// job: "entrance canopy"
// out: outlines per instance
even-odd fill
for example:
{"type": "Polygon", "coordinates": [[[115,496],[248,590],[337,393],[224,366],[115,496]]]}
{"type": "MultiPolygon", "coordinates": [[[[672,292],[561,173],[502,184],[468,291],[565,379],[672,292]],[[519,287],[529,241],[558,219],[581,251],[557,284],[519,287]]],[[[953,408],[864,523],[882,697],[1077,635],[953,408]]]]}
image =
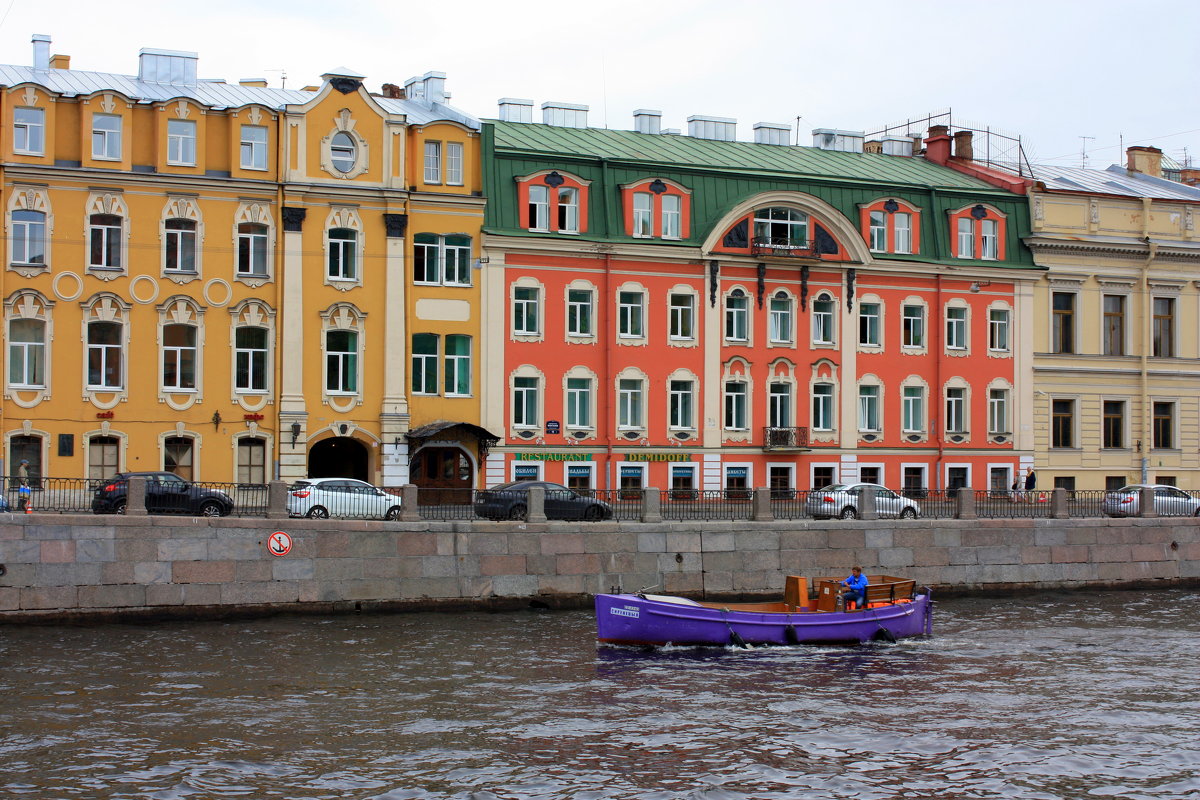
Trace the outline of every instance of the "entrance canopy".
{"type": "Polygon", "coordinates": [[[442,434],[452,431],[456,431],[476,439],[478,443],[480,460],[485,459],[488,451],[500,441],[500,437],[493,434],[479,426],[466,422],[439,420],[409,431],[407,435],[407,441],[413,446],[412,451],[435,437],[442,438],[442,434]]]}

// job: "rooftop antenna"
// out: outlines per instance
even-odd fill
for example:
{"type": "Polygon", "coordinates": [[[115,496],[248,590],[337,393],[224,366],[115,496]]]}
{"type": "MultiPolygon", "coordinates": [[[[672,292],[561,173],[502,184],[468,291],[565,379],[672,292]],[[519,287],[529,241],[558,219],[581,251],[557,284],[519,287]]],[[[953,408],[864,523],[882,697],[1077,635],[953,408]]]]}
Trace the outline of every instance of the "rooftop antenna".
{"type": "Polygon", "coordinates": [[[262,71],[267,72],[276,72],[280,73],[281,83],[281,88],[286,88],[286,81],[287,77],[286,70],[282,68],[277,68],[275,69],[267,69],[262,71]]]}
{"type": "Polygon", "coordinates": [[[1078,136],[1083,141],[1081,147],[1081,168],[1086,169],[1088,158],[1086,150],[1087,144],[1086,145],[1087,140],[1094,140],[1095,136],[1078,136]]]}

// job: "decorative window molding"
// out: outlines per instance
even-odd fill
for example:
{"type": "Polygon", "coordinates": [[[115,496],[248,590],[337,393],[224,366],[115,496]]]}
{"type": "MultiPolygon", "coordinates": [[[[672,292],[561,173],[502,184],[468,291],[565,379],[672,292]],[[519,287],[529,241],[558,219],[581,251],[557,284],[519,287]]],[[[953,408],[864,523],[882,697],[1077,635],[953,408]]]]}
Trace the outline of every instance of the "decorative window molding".
{"type": "Polygon", "coordinates": [[[907,443],[922,443],[928,441],[931,435],[929,423],[930,415],[930,386],[925,379],[917,375],[909,375],[900,384],[900,435],[907,443]]]}
{"type": "Polygon", "coordinates": [[[535,366],[523,363],[511,372],[508,379],[508,390],[509,412],[507,416],[510,439],[528,440],[542,437],[545,414],[545,391],[546,381],[545,374],[535,366]]]}
{"type": "Polygon", "coordinates": [[[232,230],[232,241],[234,245],[234,279],[256,289],[273,280],[275,266],[276,228],[270,205],[265,203],[241,202],[236,210],[232,230]],[[254,226],[249,229],[242,226],[254,226]]]}
{"type": "Polygon", "coordinates": [[[796,345],[796,334],[798,301],[791,291],[781,288],[770,293],[766,299],[767,319],[767,347],[794,349],[796,345]]]}
{"type": "Polygon", "coordinates": [[[900,352],[905,355],[926,355],[929,350],[930,330],[929,307],[926,299],[919,296],[907,296],[902,302],[900,307],[901,315],[900,343],[901,347],[900,352]]]}
{"type": "Polygon", "coordinates": [[[645,437],[648,426],[648,406],[647,397],[650,384],[645,373],[636,367],[626,367],[615,376],[613,388],[615,399],[615,424],[620,436],[631,440],[645,437]]]}
{"type": "Polygon", "coordinates": [[[30,278],[49,271],[51,267],[54,221],[48,188],[14,184],[9,199],[5,222],[5,233],[9,244],[5,256],[10,270],[25,278],[30,278]],[[14,223],[14,215],[27,211],[28,221],[14,223]],[[27,237],[37,237],[40,226],[40,243],[27,237]],[[39,221],[35,214],[43,215],[39,221]],[[37,261],[39,249],[41,261],[37,261]]]}
{"type": "Polygon", "coordinates": [[[81,303],[81,341],[85,343],[85,356],[82,367],[83,398],[101,410],[109,410],[128,398],[128,363],[130,332],[129,314],[132,306],[117,295],[110,292],[102,292],[93,295],[81,303]]]}
{"type": "Polygon", "coordinates": [[[231,319],[229,331],[229,342],[232,353],[230,383],[232,390],[230,399],[248,412],[258,411],[273,403],[274,387],[274,355],[276,351],[276,312],[266,303],[257,299],[245,299],[227,309],[231,319]],[[247,332],[260,330],[266,332],[263,336],[247,332]]]}
{"type": "Polygon", "coordinates": [[[563,404],[564,411],[563,418],[564,433],[577,441],[597,439],[597,420],[598,406],[597,399],[598,375],[586,366],[576,365],[564,374],[562,380],[563,404]]]}
{"type": "Polygon", "coordinates": [[[975,260],[996,261],[1006,260],[1006,239],[1007,215],[990,204],[976,203],[949,212],[949,229],[951,253],[955,258],[975,260]]]}
{"type": "Polygon", "coordinates": [[[557,170],[542,170],[516,179],[518,208],[518,226],[532,232],[571,234],[585,234],[588,228],[589,192],[590,182],[570,173],[557,170]]]}
{"type": "Polygon", "coordinates": [[[46,107],[38,105],[41,95],[33,86],[25,86],[19,97],[13,96],[15,102],[13,110],[13,151],[17,156],[43,158],[47,155],[47,143],[53,140],[46,107]]]}
{"type": "Polygon", "coordinates": [[[989,358],[1013,359],[1014,355],[1014,311],[1010,304],[1003,300],[997,300],[990,303],[987,307],[987,354],[989,358]]]}
{"type": "Polygon", "coordinates": [[[33,289],[20,289],[4,300],[4,339],[6,344],[5,363],[6,367],[4,398],[20,408],[31,408],[51,397],[53,322],[51,311],[55,303],[33,289]],[[19,381],[13,382],[15,376],[19,381]]]}
{"type": "Polygon", "coordinates": [[[858,437],[862,442],[879,442],[885,434],[885,406],[886,388],[882,380],[876,375],[869,373],[862,376],[858,381],[857,412],[856,428],[858,437]]]}
{"type": "Polygon", "coordinates": [[[999,444],[1004,444],[1012,441],[1014,435],[1013,430],[1014,425],[1013,386],[1006,378],[998,377],[989,382],[986,389],[987,407],[987,431],[988,441],[999,444]]]}
{"type": "Polygon", "coordinates": [[[533,277],[523,276],[512,282],[509,289],[509,308],[510,320],[508,328],[511,340],[521,342],[542,342],[545,338],[545,304],[546,290],[544,285],[533,277]]]}
{"type": "Polygon", "coordinates": [[[647,238],[667,240],[685,240],[690,238],[691,190],[672,180],[655,177],[649,177],[620,186],[625,230],[626,235],[635,238],[647,238]]]}
{"type": "Polygon", "coordinates": [[[955,444],[965,443],[971,441],[972,415],[972,395],[970,383],[962,377],[955,376],[944,382],[942,388],[941,426],[944,434],[949,442],[955,444]]]}
{"type": "Polygon", "coordinates": [[[920,254],[921,209],[910,202],[887,196],[859,206],[861,231],[869,249],[876,254],[920,254]]]}
{"type": "Polygon", "coordinates": [[[159,223],[161,273],[164,278],[181,285],[199,279],[201,275],[204,234],[203,223],[197,201],[191,197],[167,197],[159,223]],[[190,232],[182,222],[192,223],[190,232]],[[192,268],[187,270],[189,260],[192,268]],[[173,269],[173,265],[183,268],[173,269]],[[187,252],[190,245],[190,258],[187,252]]]}
{"type": "Polygon", "coordinates": [[[331,176],[341,180],[353,179],[366,172],[369,167],[369,150],[367,141],[355,130],[356,121],[349,109],[343,108],[336,114],[334,127],[320,142],[320,168],[331,176]]]}
{"type": "Polygon", "coordinates": [[[807,410],[810,422],[810,440],[818,442],[833,443],[838,442],[839,391],[839,366],[827,358],[821,358],[811,365],[808,386],[810,406],[807,410]]]}
{"type": "Polygon", "coordinates": [[[810,330],[812,347],[822,349],[836,348],[838,339],[838,322],[839,318],[838,303],[834,296],[828,291],[821,291],[809,302],[810,330]]]}
{"type": "Polygon", "coordinates": [[[174,410],[182,411],[203,400],[204,309],[191,296],[177,295],[169,298],[157,307],[157,333],[159,354],[158,400],[174,410]]]}
{"type": "Polygon", "coordinates": [[[699,422],[701,410],[699,404],[699,377],[690,370],[681,368],[669,374],[666,380],[667,395],[666,400],[667,427],[672,438],[681,441],[698,439],[700,427],[699,422]]]}
{"type": "Polygon", "coordinates": [[[678,283],[667,292],[667,347],[686,348],[699,348],[699,324],[700,294],[695,287],[678,283]]]}
{"type": "Polygon", "coordinates": [[[364,227],[359,212],[354,207],[334,207],[330,210],[326,220],[324,238],[324,283],[344,292],[363,284],[363,254],[366,248],[364,227]]]}
{"type": "Polygon", "coordinates": [[[878,294],[868,293],[861,296],[858,303],[856,342],[857,352],[864,353],[882,353],[887,339],[886,306],[883,300],[878,294]]]}
{"type": "Polygon", "coordinates": [[[366,314],[350,303],[339,302],[333,304],[320,313],[322,321],[321,337],[322,379],[323,402],[340,412],[345,413],[362,404],[364,394],[362,356],[365,349],[365,322],[366,314]]]}
{"type": "Polygon", "coordinates": [[[970,357],[972,350],[972,308],[963,298],[954,298],[947,301],[943,307],[943,332],[942,338],[944,355],[948,357],[970,357]]]}
{"type": "Polygon", "coordinates": [[[568,343],[579,344],[595,344],[597,340],[597,304],[598,290],[589,280],[577,279],[564,286],[564,298],[566,313],[565,339],[568,343]]]}
{"type": "Polygon", "coordinates": [[[726,442],[750,442],[752,438],[754,385],[750,364],[745,358],[735,357],[724,363],[721,382],[722,394],[722,439],[726,442]]]}
{"type": "Polygon", "coordinates": [[[128,246],[130,234],[130,218],[125,199],[120,192],[93,192],[89,193],[85,206],[83,240],[87,249],[86,261],[88,273],[106,282],[128,274],[128,246]],[[109,221],[116,222],[114,231],[109,221]]]}

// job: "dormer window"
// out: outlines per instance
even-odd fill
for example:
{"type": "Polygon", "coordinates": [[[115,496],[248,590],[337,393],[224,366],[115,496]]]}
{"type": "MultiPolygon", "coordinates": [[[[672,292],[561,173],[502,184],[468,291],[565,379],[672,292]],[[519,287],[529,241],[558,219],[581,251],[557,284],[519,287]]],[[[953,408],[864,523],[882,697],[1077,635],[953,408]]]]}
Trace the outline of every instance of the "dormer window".
{"type": "Polygon", "coordinates": [[[658,238],[670,240],[686,239],[690,234],[688,203],[691,191],[672,181],[654,178],[622,186],[626,234],[635,238],[658,238]]]}
{"type": "Polygon", "coordinates": [[[809,218],[807,214],[794,209],[779,207],[769,207],[756,211],[754,217],[754,232],[755,244],[784,249],[803,248],[808,246],[809,236],[809,218]]]}
{"type": "Polygon", "coordinates": [[[571,175],[552,170],[538,173],[517,180],[519,226],[534,232],[577,234],[587,232],[588,207],[587,193],[589,182],[571,175]]]}
{"type": "Polygon", "coordinates": [[[887,198],[862,206],[862,231],[870,250],[874,253],[913,254],[918,252],[918,240],[920,212],[919,208],[893,198],[887,198]]]}
{"type": "Polygon", "coordinates": [[[339,171],[345,173],[352,170],[356,162],[357,148],[353,139],[347,132],[338,132],[332,139],[330,146],[330,153],[332,165],[339,171]]]}
{"type": "Polygon", "coordinates": [[[122,153],[121,135],[122,127],[122,119],[119,115],[94,113],[92,123],[92,158],[108,160],[120,160],[122,153]]]}
{"type": "Polygon", "coordinates": [[[953,250],[956,257],[962,259],[987,260],[1002,260],[1005,249],[1005,216],[992,207],[981,204],[977,204],[951,213],[951,228],[953,239],[953,250]]]}

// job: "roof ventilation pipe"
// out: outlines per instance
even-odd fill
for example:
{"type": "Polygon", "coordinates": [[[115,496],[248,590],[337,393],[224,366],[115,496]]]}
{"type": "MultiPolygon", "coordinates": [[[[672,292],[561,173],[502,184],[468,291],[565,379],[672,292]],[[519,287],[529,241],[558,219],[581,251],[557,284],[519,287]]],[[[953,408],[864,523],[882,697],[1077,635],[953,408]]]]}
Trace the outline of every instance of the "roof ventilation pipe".
{"type": "Polygon", "coordinates": [[[661,118],[662,114],[661,110],[641,109],[633,111],[634,121],[634,128],[636,132],[647,134],[659,134],[661,131],[661,118]]]}
{"type": "Polygon", "coordinates": [[[692,137],[721,141],[734,141],[736,137],[736,119],[701,115],[688,116],[688,135],[692,137]]]}
{"type": "Polygon", "coordinates": [[[753,125],[755,142],[760,144],[781,145],[790,145],[792,129],[790,125],[764,122],[759,122],[753,125]]]}
{"type": "Polygon", "coordinates": [[[51,42],[50,36],[42,34],[35,34],[32,36],[33,52],[33,68],[36,70],[48,70],[50,67],[50,55],[49,51],[51,42]]]}
{"type": "Polygon", "coordinates": [[[532,123],[533,100],[506,97],[498,100],[500,121],[532,123]]]}
{"type": "Polygon", "coordinates": [[[555,101],[548,101],[542,104],[543,124],[562,127],[577,128],[586,128],[589,106],[555,101]]]}
{"type": "Polygon", "coordinates": [[[813,137],[813,146],[819,149],[835,151],[862,153],[864,144],[865,132],[857,131],[830,129],[814,129],[812,133],[813,137]]]}

